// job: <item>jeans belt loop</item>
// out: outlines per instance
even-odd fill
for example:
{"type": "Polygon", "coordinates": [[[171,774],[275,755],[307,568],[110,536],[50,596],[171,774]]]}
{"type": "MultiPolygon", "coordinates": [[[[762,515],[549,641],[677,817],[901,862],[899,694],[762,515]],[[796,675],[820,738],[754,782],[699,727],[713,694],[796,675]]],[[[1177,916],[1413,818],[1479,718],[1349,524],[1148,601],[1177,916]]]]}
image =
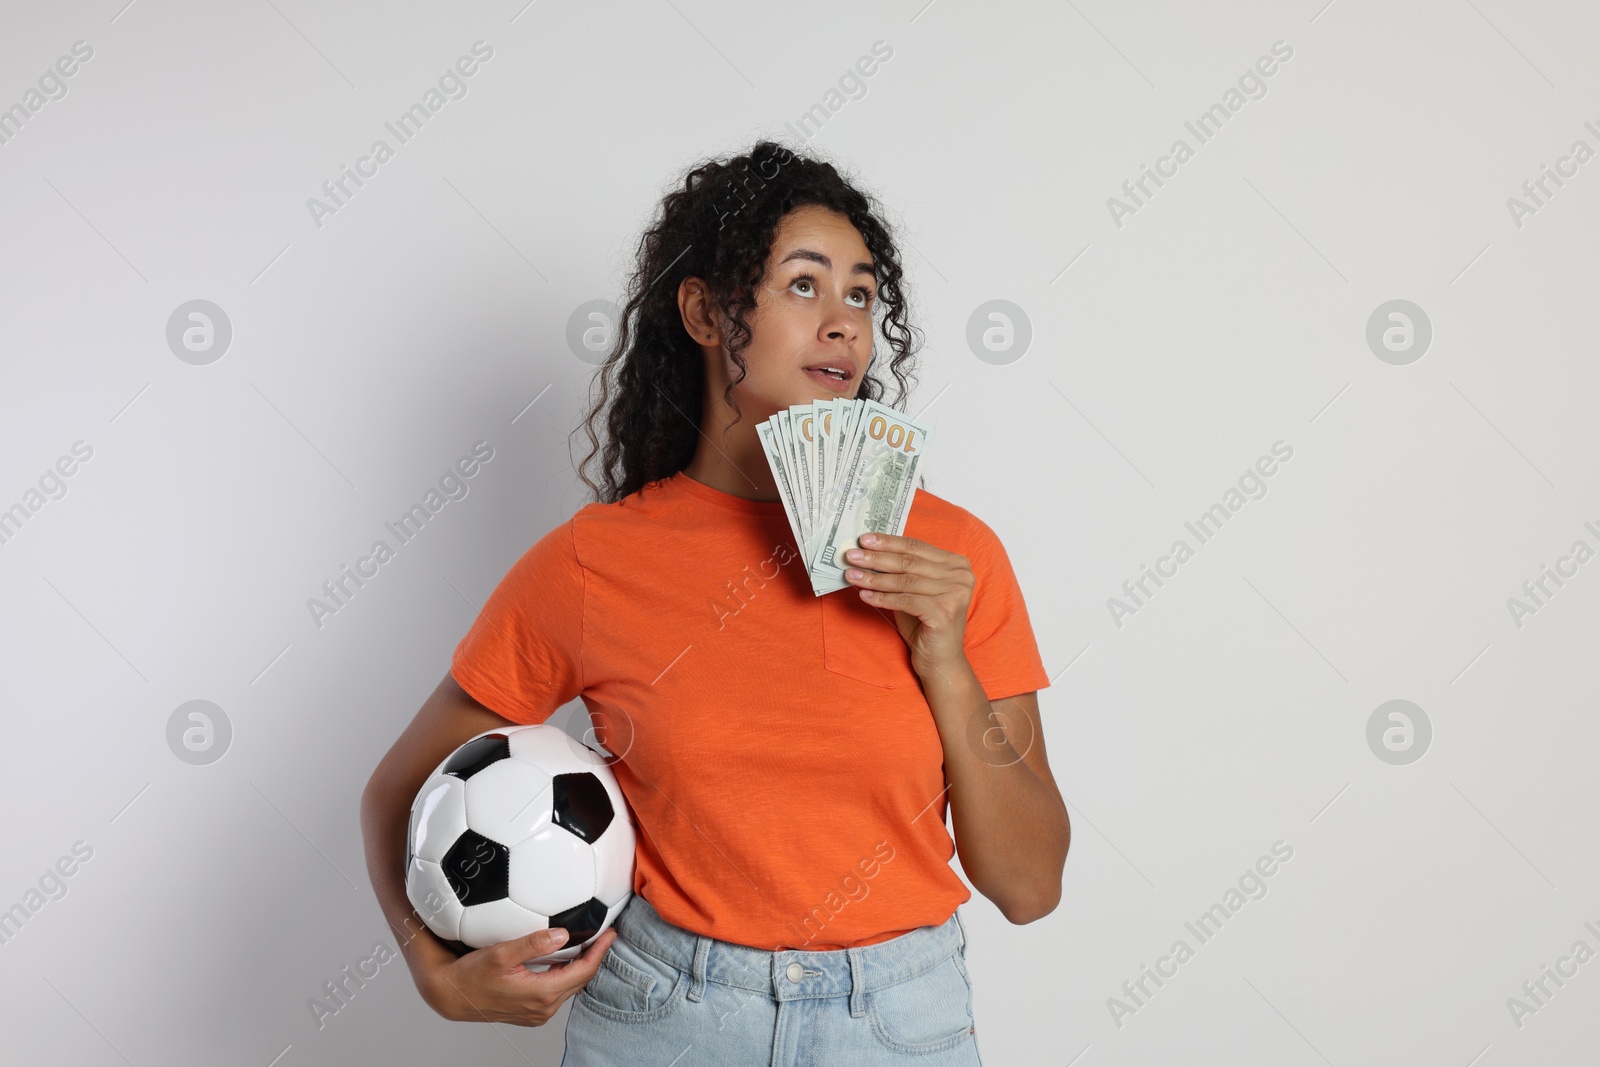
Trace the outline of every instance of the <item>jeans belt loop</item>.
{"type": "Polygon", "coordinates": [[[687,996],[688,1001],[697,1002],[702,1000],[706,982],[707,961],[712,939],[702,935],[697,935],[694,956],[691,966],[692,980],[687,996]]]}
{"type": "Polygon", "coordinates": [[[958,948],[964,957],[964,951],[967,938],[965,933],[964,924],[959,913],[959,907],[954,913],[956,919],[959,936],[959,941],[958,948]]]}
{"type": "Polygon", "coordinates": [[[849,1010],[852,1018],[862,1018],[865,1014],[866,993],[864,988],[863,967],[859,948],[847,948],[847,957],[850,969],[851,981],[851,990],[849,998],[849,1010]]]}

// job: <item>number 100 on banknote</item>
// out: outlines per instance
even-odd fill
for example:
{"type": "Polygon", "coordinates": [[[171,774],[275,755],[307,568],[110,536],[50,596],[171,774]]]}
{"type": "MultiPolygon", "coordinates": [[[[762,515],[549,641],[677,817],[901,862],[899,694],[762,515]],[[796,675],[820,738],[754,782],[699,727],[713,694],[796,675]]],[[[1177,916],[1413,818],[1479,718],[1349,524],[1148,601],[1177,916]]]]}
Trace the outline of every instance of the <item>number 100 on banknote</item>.
{"type": "Polygon", "coordinates": [[[903,535],[932,428],[872,400],[819,400],[779,412],[756,427],[785,508],[805,560],[815,596],[845,588],[843,553],[866,531],[903,535]]]}

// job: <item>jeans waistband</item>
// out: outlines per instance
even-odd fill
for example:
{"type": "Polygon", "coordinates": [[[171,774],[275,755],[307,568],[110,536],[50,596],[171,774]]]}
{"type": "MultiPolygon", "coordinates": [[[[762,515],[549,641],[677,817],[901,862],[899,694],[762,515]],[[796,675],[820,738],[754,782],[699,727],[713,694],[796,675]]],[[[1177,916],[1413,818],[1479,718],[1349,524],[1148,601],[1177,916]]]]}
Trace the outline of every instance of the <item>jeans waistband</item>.
{"type": "Polygon", "coordinates": [[[764,950],[694,934],[665,921],[643,897],[635,893],[614,921],[618,933],[635,947],[691,975],[689,999],[699,1001],[707,981],[766,994],[778,1001],[850,996],[852,1015],[861,1014],[863,995],[913,978],[941,964],[965,947],[964,927],[957,911],[941,925],[921,927],[876,944],[829,951],[764,950]]]}

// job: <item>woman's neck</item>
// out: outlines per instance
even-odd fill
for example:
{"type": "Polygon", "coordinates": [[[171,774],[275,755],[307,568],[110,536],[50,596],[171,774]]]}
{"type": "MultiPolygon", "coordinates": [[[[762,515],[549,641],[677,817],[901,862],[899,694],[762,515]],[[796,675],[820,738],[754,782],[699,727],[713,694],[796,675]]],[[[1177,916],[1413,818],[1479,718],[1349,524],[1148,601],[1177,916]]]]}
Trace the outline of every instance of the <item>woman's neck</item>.
{"type": "Polygon", "coordinates": [[[703,408],[714,414],[701,425],[695,455],[685,469],[686,474],[697,481],[734,496],[761,501],[778,501],[780,497],[774,477],[755,429],[756,423],[764,419],[753,419],[749,411],[737,423],[731,410],[722,404],[703,408]]]}
{"type": "Polygon", "coordinates": [[[697,481],[734,496],[759,501],[775,501],[780,499],[775,480],[764,456],[759,453],[753,456],[735,455],[731,452],[726,456],[719,454],[703,436],[695,456],[684,470],[686,474],[697,481]]]}

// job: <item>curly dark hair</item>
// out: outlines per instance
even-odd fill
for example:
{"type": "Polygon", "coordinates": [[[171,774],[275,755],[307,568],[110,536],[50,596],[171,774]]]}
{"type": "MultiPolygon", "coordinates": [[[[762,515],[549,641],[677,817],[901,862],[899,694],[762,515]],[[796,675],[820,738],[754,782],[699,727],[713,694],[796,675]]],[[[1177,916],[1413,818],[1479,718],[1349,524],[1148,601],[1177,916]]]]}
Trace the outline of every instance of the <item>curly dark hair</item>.
{"type": "MultiPolygon", "coordinates": [[[[657,214],[640,237],[612,349],[591,382],[591,407],[582,425],[591,447],[578,469],[580,477],[601,503],[614,503],[648,484],[683,470],[694,457],[700,430],[705,372],[699,347],[684,329],[678,305],[679,283],[690,276],[704,280],[716,310],[728,325],[725,347],[739,371],[723,395],[736,413],[740,412],[731,390],[747,375],[743,355],[752,337],[744,315],[756,307],[755,297],[780,219],[797,208],[816,204],[845,216],[860,234],[875,264],[881,332],[893,354],[888,367],[898,390],[890,405],[898,408],[915,382],[914,358],[921,332],[910,324],[899,249],[877,201],[841,175],[832,164],[763,139],[741,155],[698,162],[662,200],[657,214]],[[599,454],[599,484],[591,479],[587,470],[599,454]],[[596,422],[604,417],[604,436],[596,435],[596,422]]],[[[855,396],[883,402],[883,383],[873,373],[874,359],[855,396]]]]}

